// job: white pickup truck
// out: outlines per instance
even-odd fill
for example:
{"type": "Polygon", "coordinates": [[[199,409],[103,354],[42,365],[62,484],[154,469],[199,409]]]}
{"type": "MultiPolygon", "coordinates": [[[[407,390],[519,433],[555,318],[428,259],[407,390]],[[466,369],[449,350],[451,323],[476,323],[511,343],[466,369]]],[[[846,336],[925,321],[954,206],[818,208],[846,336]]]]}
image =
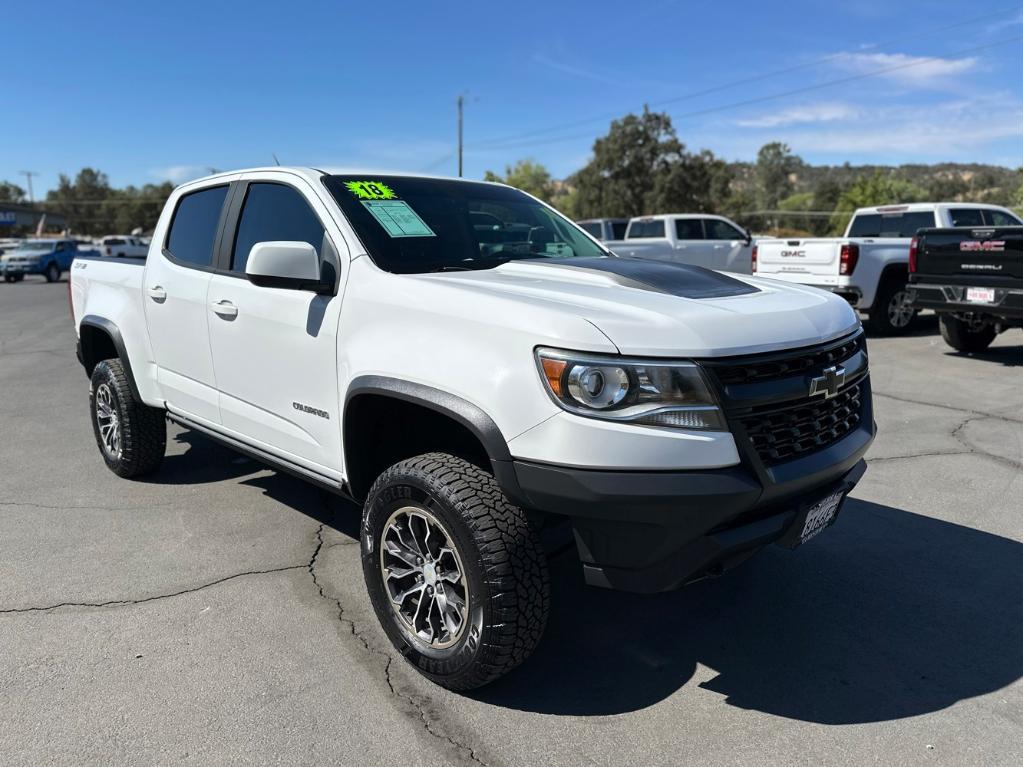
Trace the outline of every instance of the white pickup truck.
{"type": "Polygon", "coordinates": [[[276,167],[215,175],[175,189],[158,221],[147,259],[76,259],[69,287],[80,360],[90,381],[89,411],[99,452],[108,468],[125,479],[158,472],[165,451],[167,419],[362,505],[361,550],[367,588],[381,625],[403,656],[426,676],[452,689],[471,689],[507,672],[530,655],[543,633],[550,603],[544,541],[571,528],[587,583],[638,592],[662,591],[729,569],[772,542],[794,548],[828,527],[865,469],[863,457],[875,433],[864,335],[855,313],[843,299],[818,290],[676,264],[618,258],[556,210],[505,185],[437,178],[276,167]]]}
{"type": "Polygon", "coordinates": [[[723,271],[750,274],[753,237],[748,231],[725,217],[708,214],[667,214],[632,218],[629,222],[624,239],[605,243],[615,254],[625,257],[675,262],[723,271]]]}
{"type": "Polygon", "coordinates": [[[857,209],[850,221],[844,236],[839,238],[783,239],[759,239],[754,252],[753,272],[758,275],[821,288],[834,292],[868,315],[867,326],[879,334],[894,335],[908,331],[916,314],[907,287],[910,242],[918,229],[927,228],[1012,226],[1021,223],[1016,215],[1003,207],[974,203],[914,203],[857,209]]]}

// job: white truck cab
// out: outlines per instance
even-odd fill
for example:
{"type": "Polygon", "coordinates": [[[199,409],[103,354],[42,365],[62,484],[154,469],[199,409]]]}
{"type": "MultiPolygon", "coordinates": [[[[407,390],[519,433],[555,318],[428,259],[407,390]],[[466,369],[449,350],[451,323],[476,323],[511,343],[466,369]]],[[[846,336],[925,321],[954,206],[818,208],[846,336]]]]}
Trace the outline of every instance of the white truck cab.
{"type": "Polygon", "coordinates": [[[907,285],[910,241],[920,228],[1013,226],[1021,223],[1015,214],[1001,206],[973,203],[912,203],[864,208],[855,211],[842,238],[782,238],[757,240],[752,272],[762,276],[821,288],[843,296],[857,309],[867,313],[869,327],[879,334],[896,334],[908,331],[915,315],[907,285]]]}
{"type": "Polygon", "coordinates": [[[607,242],[608,247],[619,256],[675,262],[723,271],[749,274],[751,270],[752,235],[741,226],[722,216],[707,214],[668,214],[631,218],[623,240],[607,242]]]}
{"type": "Polygon", "coordinates": [[[125,479],[160,472],[169,420],[362,505],[362,567],[375,612],[394,646],[424,675],[452,689],[474,688],[505,673],[529,656],[542,634],[550,605],[544,542],[549,531],[571,530],[588,584],[640,592],[664,591],[733,566],[772,542],[795,548],[828,527],[865,469],[863,457],[875,433],[865,341],[858,318],[844,300],[816,289],[678,264],[619,258],[545,203],[505,185],[424,176],[277,167],[214,175],[176,188],[165,205],[146,259],[81,258],[74,262],[69,288],[81,362],[90,380],[89,411],[100,456],[108,468],[125,479]]]}

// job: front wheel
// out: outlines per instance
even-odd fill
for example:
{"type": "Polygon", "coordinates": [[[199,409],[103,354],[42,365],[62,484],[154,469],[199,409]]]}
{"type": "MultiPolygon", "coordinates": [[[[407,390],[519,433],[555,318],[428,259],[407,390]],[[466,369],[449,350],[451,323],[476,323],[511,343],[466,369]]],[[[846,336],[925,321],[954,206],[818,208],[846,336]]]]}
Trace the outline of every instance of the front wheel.
{"type": "Polygon", "coordinates": [[[20,282],[24,278],[24,274],[5,274],[5,281],[9,283],[13,283],[20,282]]]}
{"type": "Polygon", "coordinates": [[[117,359],[108,359],[98,363],[93,370],[90,393],[90,411],[96,441],[106,465],[117,475],[126,478],[138,477],[155,471],[161,464],[166,448],[166,424],[164,411],[136,401],[133,396],[122,363],[117,359]]]}
{"type": "Polygon", "coordinates": [[[58,281],[61,275],[61,271],[57,263],[54,262],[49,265],[46,270],[44,275],[47,282],[49,283],[53,283],[58,281]]]}
{"type": "Polygon", "coordinates": [[[939,326],[942,337],[948,345],[960,352],[977,352],[986,349],[993,341],[997,335],[997,330],[994,325],[988,324],[973,326],[966,322],[951,315],[941,314],[939,318],[939,326]]]}
{"type": "Polygon", "coordinates": [[[912,307],[911,298],[904,282],[897,279],[890,279],[882,283],[874,300],[873,305],[868,314],[867,327],[879,335],[902,335],[910,330],[917,311],[912,307]]]}
{"type": "Polygon", "coordinates": [[[549,586],[546,559],[524,512],[507,500],[493,476],[466,460],[442,453],[430,453],[402,461],[386,471],[375,481],[365,505],[361,545],[364,577],[377,616],[394,647],[425,676],[448,689],[465,690],[477,688],[509,672],[532,653],[543,634],[549,609],[549,586]]]}

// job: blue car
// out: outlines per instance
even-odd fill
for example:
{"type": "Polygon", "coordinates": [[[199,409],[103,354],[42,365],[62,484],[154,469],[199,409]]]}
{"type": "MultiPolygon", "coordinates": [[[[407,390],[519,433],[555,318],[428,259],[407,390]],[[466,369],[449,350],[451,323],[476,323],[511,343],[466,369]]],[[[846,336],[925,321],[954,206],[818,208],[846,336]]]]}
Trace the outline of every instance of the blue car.
{"type": "Polygon", "coordinates": [[[25,240],[14,249],[6,252],[0,259],[0,272],[7,283],[22,281],[25,275],[31,274],[44,276],[48,282],[57,282],[63,273],[68,270],[73,259],[81,255],[99,255],[93,251],[80,250],[76,241],[63,239],[39,240],[25,240]]]}

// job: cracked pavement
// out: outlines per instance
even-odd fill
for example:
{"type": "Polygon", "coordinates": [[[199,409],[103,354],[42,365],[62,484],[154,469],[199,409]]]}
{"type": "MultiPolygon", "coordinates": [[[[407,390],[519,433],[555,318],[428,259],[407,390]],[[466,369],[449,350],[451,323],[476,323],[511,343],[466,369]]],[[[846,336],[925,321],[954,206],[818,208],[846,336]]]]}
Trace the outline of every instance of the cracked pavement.
{"type": "Polygon", "coordinates": [[[584,588],[571,551],[552,560],[552,615],[547,635],[534,658],[510,676],[469,696],[447,693],[412,672],[379,630],[364,590],[357,538],[357,508],[173,426],[164,470],[146,482],[124,482],[103,468],[87,417],[87,382],[76,361],[64,286],[33,280],[0,287],[0,653],[0,754],[5,765],[101,764],[666,764],[1017,764],[1023,761],[1023,481],[1023,333],[1012,331],[973,359],[948,353],[931,317],[910,338],[869,340],[879,437],[870,454],[870,469],[832,529],[796,553],[771,548],[727,576],[670,594],[639,597],[584,588]]]}

